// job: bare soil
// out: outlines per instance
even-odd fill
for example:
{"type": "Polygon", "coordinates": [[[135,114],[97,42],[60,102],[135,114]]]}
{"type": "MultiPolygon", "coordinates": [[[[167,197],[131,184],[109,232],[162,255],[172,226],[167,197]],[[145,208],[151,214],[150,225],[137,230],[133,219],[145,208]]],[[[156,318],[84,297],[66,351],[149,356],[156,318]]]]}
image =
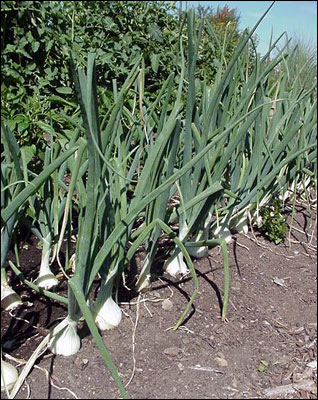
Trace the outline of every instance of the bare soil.
{"type": "MultiPolygon", "coordinates": [[[[103,333],[103,339],[131,398],[186,399],[265,398],[317,398],[317,371],[311,362],[317,360],[317,240],[315,221],[305,205],[298,204],[290,238],[277,245],[265,239],[258,232],[234,235],[229,248],[230,270],[230,299],[226,322],[220,322],[224,279],[222,256],[219,247],[211,249],[207,258],[195,261],[195,266],[199,279],[200,289],[188,318],[176,332],[171,329],[184,310],[195,287],[190,276],[179,280],[164,275],[153,283],[152,291],[139,295],[123,288],[120,293],[121,306],[124,314],[121,324],[117,329],[103,333]],[[275,388],[276,392],[268,391],[275,388]]],[[[55,356],[47,352],[38,360],[16,398],[47,399],[98,398],[119,399],[120,394],[85,324],[80,330],[83,345],[77,354],[69,357],[55,356]]],[[[67,312],[66,307],[36,294],[22,286],[15,277],[13,287],[23,295],[24,305],[10,314],[2,311],[2,343],[5,351],[16,358],[27,360],[57,318],[63,318],[67,312]]],[[[28,248],[21,250],[21,267],[28,280],[34,278],[34,270],[40,262],[41,255],[35,241],[30,240],[28,248]]],[[[66,295],[66,282],[62,282],[56,292],[66,295]]]]}

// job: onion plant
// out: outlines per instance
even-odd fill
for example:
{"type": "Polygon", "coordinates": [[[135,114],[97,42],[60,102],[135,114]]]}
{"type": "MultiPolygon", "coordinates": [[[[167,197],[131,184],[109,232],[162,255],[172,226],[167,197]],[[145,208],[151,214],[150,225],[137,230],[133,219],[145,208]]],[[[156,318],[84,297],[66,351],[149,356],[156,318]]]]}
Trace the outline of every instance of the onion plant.
{"type": "MultiPolygon", "coordinates": [[[[12,222],[12,218],[21,217],[25,210],[26,203],[30,201],[36,192],[46,181],[51,174],[65,162],[79,147],[78,143],[74,143],[70,148],[62,152],[48,167],[32,180],[28,180],[24,177],[29,173],[25,169],[25,162],[19,161],[18,157],[20,153],[21,149],[14,145],[13,136],[5,125],[2,125],[2,130],[8,143],[13,146],[11,151],[9,147],[5,155],[11,154],[13,158],[16,170],[24,165],[23,170],[20,175],[21,181],[14,177],[13,182],[9,183],[8,187],[3,187],[1,193],[4,199],[7,198],[4,195],[8,189],[12,188],[21,183],[23,185],[21,189],[13,192],[14,196],[9,197],[10,201],[6,205],[6,201],[2,202],[1,223],[1,228],[4,240],[2,244],[7,253],[10,241],[12,237],[14,224],[10,225],[12,222]],[[25,182],[29,183],[25,187],[25,182]]],[[[20,269],[11,262],[8,263],[16,275],[27,285],[38,292],[67,304],[67,300],[63,297],[45,290],[41,289],[35,284],[25,279],[20,269]]],[[[8,293],[11,297],[8,299],[13,299],[17,304],[21,303],[16,294],[3,290],[1,294],[8,293]]],[[[1,284],[6,283],[6,273],[4,267],[5,257],[1,269],[1,284]]],[[[1,175],[2,183],[5,184],[5,175],[1,175]]],[[[4,172],[5,163],[2,167],[2,172],[4,172]]],[[[6,142],[3,143],[6,147],[6,142]]]]}
{"type": "MultiPolygon", "coordinates": [[[[225,187],[235,193],[236,197],[222,203],[219,218],[213,223],[212,230],[216,234],[229,237],[229,230],[247,231],[247,215],[260,205],[265,205],[269,198],[277,193],[288,181],[288,171],[296,160],[309,154],[312,160],[316,152],[314,142],[307,143],[305,138],[314,137],[313,129],[316,117],[312,109],[310,115],[312,119],[307,119],[307,125],[302,123],[300,110],[312,94],[315,85],[308,91],[286,91],[283,73],[274,91],[269,87],[269,78],[278,66],[285,65],[285,47],[269,60],[266,54],[261,60],[258,55],[251,71],[245,71],[246,67],[244,60],[238,57],[236,65],[230,63],[225,73],[220,79],[221,88],[216,81],[214,95],[218,93],[220,101],[213,117],[215,128],[222,128],[243,115],[249,115],[228,137],[224,139],[222,153],[219,164],[211,173],[212,179],[223,177],[225,187]],[[295,138],[303,137],[301,146],[294,145],[295,138]],[[225,79],[232,66],[232,79],[225,79]],[[303,129],[307,132],[303,136],[299,136],[299,129],[303,129]],[[270,112],[274,103],[275,113],[271,119],[270,112]],[[284,168],[284,175],[280,174],[284,168]]],[[[269,48],[269,54],[275,48],[277,41],[269,48]]]]}
{"type": "MultiPolygon", "coordinates": [[[[1,136],[4,149],[5,161],[1,166],[1,210],[8,206],[13,199],[20,193],[24,186],[24,182],[23,169],[21,159],[22,156],[21,151],[12,133],[8,127],[1,123],[1,136]]],[[[22,303],[20,296],[12,289],[8,282],[5,266],[8,251],[16,228],[23,211],[22,209],[14,212],[1,228],[1,307],[6,310],[10,310],[13,309],[22,303]]]]}
{"type": "MultiPolygon", "coordinates": [[[[87,161],[87,173],[79,178],[84,180],[84,186],[78,185],[78,195],[81,203],[75,258],[75,270],[73,276],[69,281],[68,306],[68,314],[64,321],[64,328],[59,334],[51,339],[49,346],[53,352],[66,355],[74,354],[79,348],[80,342],[76,332],[78,319],[83,315],[100,350],[103,357],[110,369],[124,397],[126,397],[126,393],[116,370],[111,361],[106,348],[97,330],[96,324],[101,328],[118,325],[121,317],[112,318],[120,312],[119,308],[112,299],[112,291],[114,278],[123,260],[123,254],[119,243],[112,248],[114,252],[107,260],[103,260],[103,267],[101,271],[102,281],[100,290],[97,300],[89,307],[89,294],[91,287],[89,279],[93,263],[100,245],[120,216],[120,206],[118,201],[115,177],[117,173],[123,179],[123,175],[116,171],[117,166],[112,158],[114,145],[119,152],[121,146],[117,147],[116,136],[118,129],[114,129],[109,124],[101,134],[98,112],[97,93],[95,66],[95,58],[94,54],[89,54],[88,60],[87,75],[79,68],[77,74],[73,65],[73,75],[78,100],[80,104],[83,124],[87,143],[86,153],[87,161]],[[75,341],[70,353],[70,346],[66,345],[68,341],[75,341]],[[108,314],[105,321],[105,306],[108,314]]],[[[124,94],[136,77],[137,64],[126,83],[113,108],[110,119],[118,123],[117,114],[120,116],[124,94]]]]}
{"type": "MultiPolygon", "coordinates": [[[[154,120],[148,123],[148,131],[156,130],[156,140],[151,140],[147,147],[147,157],[142,171],[139,177],[135,190],[135,196],[131,204],[132,209],[141,202],[144,197],[155,189],[173,174],[176,161],[177,152],[181,130],[181,123],[178,117],[181,108],[182,80],[181,78],[178,88],[177,97],[170,115],[168,113],[168,105],[170,101],[173,87],[174,76],[170,75],[165,84],[167,88],[166,94],[162,100],[162,107],[159,121],[154,120]]],[[[157,250],[162,229],[157,223],[146,241],[146,256],[136,283],[137,290],[143,290],[150,287],[151,279],[151,269],[157,250]]],[[[167,215],[168,203],[171,198],[171,184],[157,197],[145,207],[145,213],[143,229],[157,219],[167,223],[167,215]]],[[[152,108],[146,114],[147,120],[151,121],[152,113],[152,108]]],[[[156,102],[162,97],[164,92],[162,90],[157,97],[156,102]]],[[[184,67],[182,67],[181,76],[183,76],[184,67]]],[[[137,237],[138,233],[134,233],[134,237],[137,237]]]]}
{"type": "MultiPolygon", "coordinates": [[[[53,260],[53,250],[56,245],[59,231],[59,222],[66,204],[65,189],[60,190],[60,184],[64,185],[61,178],[59,184],[59,175],[65,173],[65,161],[58,170],[53,172],[39,189],[35,196],[30,201],[30,206],[27,214],[32,215],[33,221],[30,228],[34,235],[39,239],[42,246],[42,255],[40,268],[38,277],[35,283],[41,288],[50,289],[58,284],[58,280],[52,272],[50,266],[53,260]]],[[[61,150],[58,141],[52,145],[47,147],[45,152],[44,169],[48,167],[57,156],[61,150]]],[[[52,137],[51,143],[54,141],[52,137]]]]}
{"type": "MultiPolygon", "coordinates": [[[[104,296],[104,303],[111,295],[111,287],[114,277],[121,269],[120,263],[124,261],[122,255],[130,228],[146,207],[163,193],[204,155],[204,151],[182,168],[160,184],[152,188],[149,193],[145,184],[151,175],[151,169],[144,166],[143,173],[146,180],[140,179],[135,189],[135,196],[137,200],[132,200],[131,206],[126,208],[126,196],[125,185],[130,178],[124,176],[125,171],[119,168],[123,163],[116,156],[112,160],[105,157],[108,153],[107,142],[104,149],[98,121],[96,89],[96,83],[94,75],[95,58],[89,54],[87,76],[79,69],[79,80],[75,80],[78,96],[81,106],[88,146],[87,150],[88,158],[87,187],[86,191],[87,199],[85,209],[80,217],[80,222],[76,253],[74,275],[69,281],[69,306],[68,321],[77,321],[81,311],[95,339],[119,386],[123,389],[117,374],[111,364],[106,350],[96,329],[95,321],[99,319],[98,313],[100,304],[98,298],[93,308],[93,315],[87,303],[91,286],[98,272],[102,275],[102,286],[100,292],[104,296]],[[105,233],[99,229],[104,226],[109,229],[107,238],[99,250],[100,239],[105,233]],[[112,162],[117,162],[117,170],[112,166],[112,162]],[[101,167],[101,159],[104,163],[101,167]],[[96,304],[98,308],[96,313],[96,304]]],[[[157,138],[156,146],[161,152],[169,134],[176,124],[175,120],[180,108],[178,101],[166,122],[164,130],[157,138]]],[[[157,223],[171,235],[171,230],[160,220],[156,220],[151,223],[157,223]]],[[[187,256],[183,245],[179,241],[179,245],[187,256]]],[[[120,107],[115,106],[114,110],[119,113],[120,107]]],[[[117,146],[117,151],[123,151],[122,147],[117,146]]],[[[131,168],[135,168],[136,162],[132,162],[131,168]]],[[[109,143],[117,144],[115,139],[109,143]]]]}
{"type": "MultiPolygon", "coordinates": [[[[195,30],[194,17],[194,12],[189,12],[187,24],[188,32],[188,40],[187,45],[188,49],[187,66],[187,78],[188,86],[186,89],[187,94],[184,127],[184,131],[181,137],[182,143],[182,166],[186,165],[193,155],[193,136],[191,126],[194,118],[196,105],[195,86],[195,69],[200,40],[202,33],[204,20],[202,19],[197,33],[195,30]]],[[[178,185],[178,192],[180,199],[181,207],[198,193],[203,190],[199,183],[202,176],[202,170],[206,169],[202,161],[197,163],[195,168],[186,173],[178,185]]],[[[186,212],[179,215],[179,240],[184,241],[193,229],[194,222],[196,227],[202,224],[207,217],[208,209],[200,213],[200,208],[204,203],[203,201],[194,207],[186,212]],[[199,213],[201,221],[196,217],[199,213]]],[[[171,256],[166,262],[164,268],[167,272],[174,276],[188,273],[188,269],[183,259],[183,256],[178,246],[171,256]]],[[[195,150],[198,151],[205,146],[204,139],[198,145],[198,136],[195,150]]],[[[195,247],[195,250],[191,249],[192,254],[198,254],[195,247]]]]}

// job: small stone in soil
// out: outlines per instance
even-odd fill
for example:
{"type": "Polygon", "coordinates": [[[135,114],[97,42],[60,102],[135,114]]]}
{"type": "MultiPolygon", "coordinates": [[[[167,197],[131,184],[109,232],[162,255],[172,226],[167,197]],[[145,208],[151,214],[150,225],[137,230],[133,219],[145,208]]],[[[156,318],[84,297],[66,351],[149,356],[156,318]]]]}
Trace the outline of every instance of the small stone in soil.
{"type": "Polygon", "coordinates": [[[173,346],[175,347],[166,348],[164,351],[164,354],[171,356],[177,356],[181,351],[181,349],[177,347],[173,346]]]}
{"type": "Polygon", "coordinates": [[[184,369],[184,367],[182,363],[178,363],[178,369],[181,371],[185,370],[184,369]]]}
{"type": "Polygon", "coordinates": [[[225,359],[220,357],[216,357],[215,360],[218,366],[221,367],[228,367],[228,363],[226,359],[225,361],[225,359]]]}
{"type": "Polygon", "coordinates": [[[165,299],[164,301],[163,299],[162,306],[163,310],[167,311],[171,311],[173,308],[173,304],[171,300],[167,299],[165,299]]]}

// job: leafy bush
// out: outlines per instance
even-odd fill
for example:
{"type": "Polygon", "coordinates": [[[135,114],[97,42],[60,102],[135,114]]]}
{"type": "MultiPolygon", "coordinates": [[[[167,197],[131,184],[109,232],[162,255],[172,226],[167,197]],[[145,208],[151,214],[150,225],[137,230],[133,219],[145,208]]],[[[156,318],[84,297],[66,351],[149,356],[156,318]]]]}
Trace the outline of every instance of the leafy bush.
{"type": "MultiPolygon", "coordinates": [[[[2,1],[1,6],[1,56],[2,70],[1,103],[2,117],[15,134],[19,144],[23,146],[35,146],[37,155],[43,160],[46,143],[44,137],[53,131],[62,136],[69,125],[58,116],[61,110],[68,118],[74,118],[75,107],[73,85],[70,78],[68,61],[71,50],[77,66],[84,66],[87,52],[95,52],[97,59],[97,72],[99,92],[106,112],[112,102],[116,87],[121,87],[126,77],[138,58],[142,57],[144,62],[143,77],[147,95],[154,99],[171,72],[179,76],[181,62],[179,48],[180,37],[182,37],[185,54],[187,54],[187,28],[178,12],[174,2],[156,1],[137,2],[133,1],[63,1],[51,1],[47,2],[35,1],[2,1]]],[[[225,6],[214,11],[208,9],[204,12],[211,26],[203,26],[199,48],[196,75],[198,79],[207,78],[210,82],[214,81],[217,71],[225,69],[242,35],[238,28],[239,17],[236,11],[225,6]]],[[[203,12],[198,11],[195,17],[195,25],[197,31],[203,12]]],[[[135,97],[136,106],[140,108],[139,99],[135,97]]]]}
{"type": "Polygon", "coordinates": [[[161,87],[161,82],[167,78],[172,68],[176,65],[174,45],[177,41],[178,21],[175,16],[173,3],[121,1],[117,2],[81,1],[76,2],[5,1],[1,3],[1,54],[2,72],[1,101],[2,117],[18,135],[17,139],[20,145],[34,144],[42,155],[46,144],[42,139],[45,132],[50,132],[52,124],[57,128],[51,110],[66,111],[70,108],[69,116],[73,114],[74,106],[68,62],[70,50],[78,65],[84,65],[87,53],[91,51],[96,52],[98,60],[97,68],[100,88],[106,89],[106,96],[112,88],[114,78],[120,86],[139,56],[144,57],[147,82],[147,87],[155,91],[161,87]]]}
{"type": "Polygon", "coordinates": [[[91,1],[87,2],[57,1],[44,2],[16,1],[4,1],[1,5],[1,42],[3,73],[3,82],[5,86],[15,85],[16,103],[23,94],[70,94],[68,69],[66,61],[71,48],[78,63],[83,65],[88,51],[95,51],[99,60],[98,73],[101,85],[111,87],[112,79],[116,79],[121,83],[140,54],[144,56],[147,69],[154,71],[152,79],[158,81],[167,77],[174,60],[173,45],[176,41],[175,33],[178,24],[173,12],[173,6],[164,2],[139,2],[129,1],[107,2],[91,1]],[[21,89],[23,84],[25,92],[21,89]]]}
{"type": "Polygon", "coordinates": [[[262,218],[262,225],[261,229],[264,235],[272,241],[274,241],[276,245],[283,241],[286,234],[287,226],[285,218],[281,213],[281,205],[279,199],[273,199],[272,204],[264,207],[260,209],[260,214],[262,218]]]}

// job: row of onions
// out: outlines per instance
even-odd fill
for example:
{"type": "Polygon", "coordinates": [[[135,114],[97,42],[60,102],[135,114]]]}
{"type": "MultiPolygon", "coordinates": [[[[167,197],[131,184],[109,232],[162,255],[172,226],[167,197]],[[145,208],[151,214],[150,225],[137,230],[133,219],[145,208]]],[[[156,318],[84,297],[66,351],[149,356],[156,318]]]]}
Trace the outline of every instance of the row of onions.
{"type": "MultiPolygon", "coordinates": [[[[9,285],[5,266],[9,246],[15,248],[16,264],[9,260],[9,266],[25,285],[43,295],[68,305],[68,314],[41,343],[19,376],[13,366],[1,360],[1,388],[7,391],[8,398],[14,398],[39,354],[46,348],[56,354],[67,356],[75,354],[82,346],[76,327],[80,319],[84,319],[124,399],[128,396],[99,332],[114,328],[120,324],[122,312],[118,302],[118,288],[137,250],[143,245],[146,255],[137,275],[130,284],[136,291],[148,290],[155,276],[153,266],[162,236],[168,237],[175,244],[164,265],[164,271],[174,276],[192,273],[194,290],[174,329],[178,328],[185,319],[198,292],[199,286],[192,259],[207,256],[209,247],[221,245],[224,268],[224,290],[222,320],[225,321],[229,291],[229,276],[227,246],[233,232],[247,232],[249,224],[260,223],[259,209],[275,196],[287,197],[316,183],[317,170],[316,157],[316,82],[307,90],[303,90],[300,80],[288,77],[295,53],[286,53],[287,45],[277,50],[278,40],[270,45],[268,53],[262,58],[249,59],[246,49],[255,30],[262,19],[240,44],[230,63],[226,66],[221,59],[219,72],[214,83],[196,80],[196,64],[203,28],[213,41],[217,37],[208,21],[203,20],[197,27],[192,10],[187,15],[187,37],[180,36],[180,68],[168,77],[154,101],[150,101],[145,92],[145,70],[142,59],[137,60],[121,89],[113,84],[113,104],[104,116],[100,116],[94,54],[88,54],[87,73],[70,61],[78,105],[73,117],[67,120],[73,132],[69,140],[63,142],[52,132],[45,156],[43,171],[37,175],[29,169],[30,156],[20,147],[6,124],[1,125],[5,161],[1,167],[1,205],[2,209],[1,252],[1,307],[9,311],[21,305],[22,301],[9,285]],[[42,246],[42,259],[37,279],[33,282],[26,279],[20,270],[18,245],[14,242],[14,232],[19,224],[23,224],[38,238],[42,246]],[[69,285],[67,298],[54,293],[59,280],[51,270],[53,262],[57,263],[69,285]],[[91,286],[97,278],[101,283],[96,299],[91,286]],[[66,248],[65,261],[59,260],[63,242],[66,248]],[[71,255],[71,239],[76,237],[76,252],[71,255]],[[273,85],[270,76],[278,68],[279,72],[273,85]],[[72,219],[77,214],[76,226],[72,219]]],[[[217,43],[224,52],[225,43],[217,43]]]]}

